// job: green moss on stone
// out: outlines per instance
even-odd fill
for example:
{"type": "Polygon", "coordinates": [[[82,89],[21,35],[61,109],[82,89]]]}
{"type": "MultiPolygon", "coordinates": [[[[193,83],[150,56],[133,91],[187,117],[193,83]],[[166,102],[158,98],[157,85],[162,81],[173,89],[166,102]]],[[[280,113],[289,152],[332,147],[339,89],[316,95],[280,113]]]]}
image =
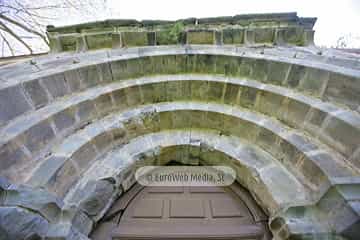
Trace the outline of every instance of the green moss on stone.
{"type": "Polygon", "coordinates": [[[156,32],[156,39],[157,45],[165,45],[176,44],[181,43],[181,40],[182,34],[184,30],[184,24],[180,21],[181,22],[177,22],[171,25],[166,27],[164,30],[156,32]]]}
{"type": "Polygon", "coordinates": [[[122,42],[123,46],[144,46],[148,45],[148,39],[147,32],[122,32],[121,34],[122,42]]]}
{"type": "Polygon", "coordinates": [[[210,30],[192,30],[187,32],[187,43],[190,44],[214,44],[214,31],[210,30]]]}
{"type": "Polygon", "coordinates": [[[61,46],[63,51],[75,51],[76,49],[76,36],[72,35],[70,36],[66,36],[66,35],[64,36],[60,36],[60,40],[61,46]]]}
{"type": "Polygon", "coordinates": [[[110,33],[104,33],[102,34],[96,34],[86,35],[86,40],[88,49],[96,49],[107,48],[111,48],[112,46],[112,34],[110,33]]]}

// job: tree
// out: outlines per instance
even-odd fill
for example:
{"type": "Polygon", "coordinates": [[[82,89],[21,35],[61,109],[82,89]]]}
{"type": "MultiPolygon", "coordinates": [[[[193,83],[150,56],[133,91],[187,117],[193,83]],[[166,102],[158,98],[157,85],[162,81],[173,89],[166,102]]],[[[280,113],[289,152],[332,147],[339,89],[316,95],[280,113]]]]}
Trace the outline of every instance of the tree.
{"type": "Polygon", "coordinates": [[[0,0],[0,44],[1,56],[25,54],[31,54],[35,52],[44,51],[48,50],[49,42],[46,33],[46,25],[50,24],[57,18],[58,12],[74,10],[80,15],[85,16],[91,16],[92,19],[96,19],[99,5],[106,6],[106,0],[49,0],[45,1],[37,0],[0,0]]]}
{"type": "Polygon", "coordinates": [[[335,48],[360,48],[360,36],[354,36],[353,34],[349,33],[344,35],[343,35],[338,38],[336,44],[335,48]]]}

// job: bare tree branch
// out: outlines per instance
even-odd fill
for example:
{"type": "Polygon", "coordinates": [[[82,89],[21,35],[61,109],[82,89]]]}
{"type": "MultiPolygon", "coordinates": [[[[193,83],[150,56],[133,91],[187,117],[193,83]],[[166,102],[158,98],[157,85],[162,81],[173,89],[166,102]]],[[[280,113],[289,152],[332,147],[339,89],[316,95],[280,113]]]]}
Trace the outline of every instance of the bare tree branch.
{"type": "Polygon", "coordinates": [[[70,14],[76,14],[87,19],[96,19],[96,15],[100,13],[99,8],[106,5],[106,0],[49,0],[45,1],[37,0],[0,0],[0,31],[2,31],[0,38],[2,42],[3,55],[17,54],[17,50],[20,44],[26,47],[31,53],[49,47],[49,39],[46,30],[46,25],[53,24],[52,20],[56,19],[64,14],[62,9],[76,10],[73,13],[71,10],[70,14]]]}
{"type": "MultiPolygon", "coordinates": [[[[0,35],[3,40],[3,44],[4,44],[5,43],[10,51],[13,57],[15,55],[14,52],[14,51],[7,39],[4,34],[1,33],[1,31],[0,31],[0,35]]],[[[3,55],[4,53],[4,45],[3,45],[2,52],[3,55]]]]}
{"type": "Polygon", "coordinates": [[[2,56],[4,56],[4,49],[5,41],[2,41],[2,56]]]}
{"type": "Polygon", "coordinates": [[[29,28],[23,24],[16,21],[11,18],[8,17],[2,14],[0,14],[0,18],[1,18],[21,28],[27,31],[28,32],[32,33],[36,35],[37,35],[42,38],[47,45],[49,45],[49,43],[46,37],[47,36],[45,36],[37,31],[34,30],[29,28]]]}
{"type": "Polygon", "coordinates": [[[20,7],[23,9],[26,9],[30,11],[37,10],[41,10],[58,9],[64,7],[66,6],[64,6],[59,4],[49,5],[32,6],[27,6],[20,2],[16,0],[14,2],[20,7]]]}
{"type": "Polygon", "coordinates": [[[34,53],[33,52],[33,51],[29,45],[24,41],[15,33],[2,22],[0,20],[0,25],[3,27],[4,31],[5,31],[15,38],[17,40],[29,50],[30,54],[34,53]]]}
{"type": "MultiPolygon", "coordinates": [[[[21,12],[29,16],[31,16],[41,19],[54,20],[55,18],[44,16],[42,16],[33,12],[30,12],[31,8],[30,10],[25,8],[24,9],[20,9],[9,5],[1,5],[0,3],[0,8],[3,7],[3,8],[12,9],[16,14],[21,12]]],[[[9,13],[8,11],[6,12],[0,12],[0,13],[5,14],[5,13],[9,13]]]]}

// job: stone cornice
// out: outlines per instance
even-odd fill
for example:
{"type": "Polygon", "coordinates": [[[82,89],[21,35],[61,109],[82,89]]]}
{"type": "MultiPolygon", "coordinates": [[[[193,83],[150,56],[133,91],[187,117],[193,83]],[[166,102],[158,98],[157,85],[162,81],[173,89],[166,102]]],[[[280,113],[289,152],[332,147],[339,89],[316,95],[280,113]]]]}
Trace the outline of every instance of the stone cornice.
{"type": "Polygon", "coordinates": [[[133,46],[153,46],[158,45],[181,44],[248,45],[264,44],[277,45],[290,45],[305,46],[313,44],[313,37],[314,31],[312,30],[317,18],[299,18],[295,12],[289,13],[251,14],[220,17],[208,18],[196,18],[180,19],[175,21],[159,20],[145,20],[139,21],[131,19],[112,19],[101,21],[59,27],[47,26],[47,32],[50,40],[52,52],[73,51],[81,51],[105,48],[117,48],[133,46]]]}

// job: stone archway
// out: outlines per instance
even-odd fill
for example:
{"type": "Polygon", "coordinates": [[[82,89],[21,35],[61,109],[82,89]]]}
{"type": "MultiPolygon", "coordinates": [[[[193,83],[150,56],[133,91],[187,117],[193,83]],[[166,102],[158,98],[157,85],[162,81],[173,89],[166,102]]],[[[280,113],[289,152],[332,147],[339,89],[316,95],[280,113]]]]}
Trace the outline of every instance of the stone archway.
{"type": "Polygon", "coordinates": [[[330,49],[322,50],[313,45],[313,26],[316,19],[299,17],[294,13],[278,14],[250,15],[219,18],[182,20],[185,27],[175,40],[166,37],[174,22],[125,21],[121,20],[48,29],[53,53],[31,61],[0,67],[0,78],[0,233],[10,239],[30,239],[44,237],[48,239],[85,239],[99,220],[103,218],[114,202],[134,184],[133,174],[136,167],[148,164],[162,165],[172,158],[186,164],[208,163],[232,166],[237,171],[239,183],[248,189],[252,197],[269,217],[269,226],[275,239],[316,239],[323,238],[358,239],[359,233],[360,145],[360,93],[359,86],[360,72],[357,56],[330,49]],[[16,221],[18,228],[10,228],[16,221]]]}

